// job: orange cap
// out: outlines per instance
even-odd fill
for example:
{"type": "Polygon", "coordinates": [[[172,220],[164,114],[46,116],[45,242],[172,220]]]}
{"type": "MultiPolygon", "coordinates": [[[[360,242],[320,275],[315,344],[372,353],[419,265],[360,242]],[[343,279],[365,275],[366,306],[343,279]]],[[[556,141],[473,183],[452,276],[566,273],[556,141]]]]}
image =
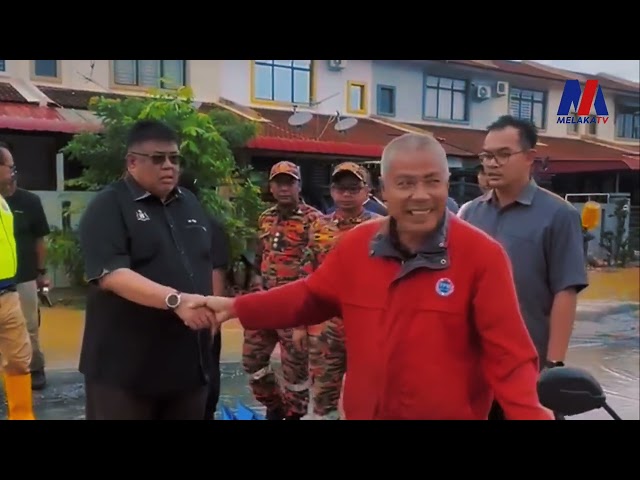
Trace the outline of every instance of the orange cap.
{"type": "Polygon", "coordinates": [[[298,166],[291,162],[287,161],[282,161],[277,163],[272,167],[270,171],[269,180],[272,180],[276,175],[283,174],[291,176],[297,180],[300,180],[301,175],[298,166]]]}
{"type": "Polygon", "coordinates": [[[347,172],[352,174],[362,181],[366,183],[366,177],[363,171],[362,172],[362,167],[357,164],[353,162],[343,162],[335,167],[332,173],[332,178],[341,173],[347,172]]]}

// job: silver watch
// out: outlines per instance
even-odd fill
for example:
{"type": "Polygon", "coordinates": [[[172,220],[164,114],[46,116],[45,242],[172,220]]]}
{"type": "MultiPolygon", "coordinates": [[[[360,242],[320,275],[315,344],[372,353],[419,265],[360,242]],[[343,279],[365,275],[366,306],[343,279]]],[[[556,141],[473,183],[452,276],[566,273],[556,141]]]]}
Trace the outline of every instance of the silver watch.
{"type": "Polygon", "coordinates": [[[175,292],[167,295],[166,299],[165,297],[165,302],[167,306],[170,310],[174,310],[180,305],[181,299],[181,293],[179,292],[175,292]]]}

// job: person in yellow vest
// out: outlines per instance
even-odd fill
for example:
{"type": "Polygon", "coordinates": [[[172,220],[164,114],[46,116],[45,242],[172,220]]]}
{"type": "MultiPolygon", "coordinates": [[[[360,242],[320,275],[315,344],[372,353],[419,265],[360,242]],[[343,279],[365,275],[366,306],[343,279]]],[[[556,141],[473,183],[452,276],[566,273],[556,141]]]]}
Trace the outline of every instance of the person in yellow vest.
{"type": "Polygon", "coordinates": [[[0,353],[3,363],[4,390],[7,399],[9,420],[36,420],[33,412],[30,367],[32,349],[14,278],[17,271],[17,254],[14,233],[14,221],[12,212],[2,194],[10,185],[15,174],[15,167],[11,153],[6,146],[0,144],[0,353]]]}

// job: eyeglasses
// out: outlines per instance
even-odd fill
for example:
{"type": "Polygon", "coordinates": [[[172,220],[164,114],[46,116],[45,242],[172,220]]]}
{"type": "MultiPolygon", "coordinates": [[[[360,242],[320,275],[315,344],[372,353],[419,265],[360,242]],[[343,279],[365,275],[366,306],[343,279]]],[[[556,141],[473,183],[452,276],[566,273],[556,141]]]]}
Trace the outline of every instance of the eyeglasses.
{"type": "Polygon", "coordinates": [[[153,154],[137,152],[129,152],[132,154],[144,157],[149,158],[154,165],[163,165],[168,158],[171,164],[176,165],[181,164],[182,158],[180,154],[175,152],[169,153],[153,153],[153,154]]]}
{"type": "Polygon", "coordinates": [[[489,152],[481,152],[478,156],[482,164],[487,164],[491,162],[491,160],[495,160],[498,166],[506,164],[511,157],[517,154],[526,152],[526,150],[521,150],[514,152],[501,152],[497,153],[489,152]]]}

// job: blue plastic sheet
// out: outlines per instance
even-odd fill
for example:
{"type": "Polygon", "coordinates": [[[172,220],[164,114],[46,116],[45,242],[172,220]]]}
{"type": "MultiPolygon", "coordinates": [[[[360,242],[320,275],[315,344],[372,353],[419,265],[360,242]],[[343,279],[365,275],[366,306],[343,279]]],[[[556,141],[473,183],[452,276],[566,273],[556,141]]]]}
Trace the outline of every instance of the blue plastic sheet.
{"type": "Polygon", "coordinates": [[[232,410],[228,407],[224,405],[221,408],[221,420],[265,420],[264,416],[255,411],[251,408],[242,403],[243,402],[237,401],[235,410],[232,410]]]}

